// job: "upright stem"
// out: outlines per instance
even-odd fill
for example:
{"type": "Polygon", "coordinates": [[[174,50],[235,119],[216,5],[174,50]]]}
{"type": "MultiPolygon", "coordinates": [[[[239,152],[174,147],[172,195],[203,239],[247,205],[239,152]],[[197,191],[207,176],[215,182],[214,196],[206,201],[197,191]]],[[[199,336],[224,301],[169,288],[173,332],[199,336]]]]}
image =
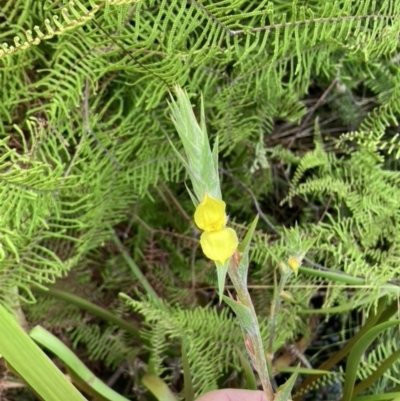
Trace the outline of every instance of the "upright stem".
{"type": "Polygon", "coordinates": [[[274,292],[273,299],[270,312],[269,333],[269,338],[267,350],[267,355],[268,365],[271,369],[271,364],[273,357],[273,346],[275,335],[276,325],[277,321],[277,317],[279,313],[281,302],[280,294],[284,291],[284,287],[288,278],[291,274],[291,270],[290,272],[284,272],[281,274],[279,283],[274,292]]]}
{"type": "Polygon", "coordinates": [[[252,322],[251,329],[244,328],[246,332],[246,337],[245,342],[246,348],[255,369],[256,369],[261,381],[262,386],[268,401],[274,401],[274,394],[270,379],[270,374],[266,360],[257,316],[249,293],[247,287],[238,273],[237,266],[233,262],[228,269],[228,274],[237,293],[238,301],[249,309],[251,313],[251,318],[252,322]]]}

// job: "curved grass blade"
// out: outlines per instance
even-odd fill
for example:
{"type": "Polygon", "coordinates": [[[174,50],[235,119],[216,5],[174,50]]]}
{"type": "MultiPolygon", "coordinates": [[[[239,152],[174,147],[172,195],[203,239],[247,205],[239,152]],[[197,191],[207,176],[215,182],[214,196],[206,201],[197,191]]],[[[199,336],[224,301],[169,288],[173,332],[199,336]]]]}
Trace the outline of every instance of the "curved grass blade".
{"type": "Polygon", "coordinates": [[[353,397],[353,390],[356,377],[357,369],[362,356],[365,351],[375,339],[378,335],[384,331],[389,328],[400,324],[400,320],[395,320],[380,324],[372,328],[365,333],[357,342],[354,346],[348,357],[346,366],[345,379],[343,390],[343,396],[341,401],[350,401],[353,397]]]}
{"type": "Polygon", "coordinates": [[[157,376],[153,374],[147,374],[142,378],[142,382],[149,391],[155,396],[158,401],[177,401],[177,400],[165,382],[157,376]]]}
{"type": "Polygon", "coordinates": [[[238,347],[235,344],[234,346],[239,358],[244,374],[244,376],[246,380],[246,389],[253,390],[257,390],[256,378],[255,377],[254,372],[250,364],[238,347]]]}
{"type": "Polygon", "coordinates": [[[279,387],[277,392],[275,395],[274,401],[287,401],[291,399],[291,393],[296,381],[298,374],[298,367],[297,367],[293,374],[290,377],[284,384],[279,387]]]}
{"type": "Polygon", "coordinates": [[[77,401],[84,401],[85,399],[71,383],[66,378],[62,373],[18,324],[10,313],[2,306],[0,306],[0,353],[16,373],[45,401],[58,401],[62,400],[77,401]]]}
{"type": "MultiPolygon", "coordinates": [[[[55,336],[40,326],[35,326],[29,333],[32,339],[51,352],[60,359],[71,372],[73,378],[77,378],[77,385],[81,385],[89,394],[98,399],[113,401],[129,401],[128,399],[122,396],[110,388],[93,374],[71,350],[55,336]]],[[[69,399],[68,397],[63,397],[56,400],[69,399]]]]}
{"type": "Polygon", "coordinates": [[[185,401],[194,401],[195,396],[192,381],[192,375],[191,375],[189,363],[185,347],[184,341],[182,341],[181,349],[183,373],[184,377],[184,387],[185,401]]]}
{"type": "Polygon", "coordinates": [[[400,350],[398,350],[383,361],[374,372],[354,387],[353,393],[353,397],[361,393],[369,387],[379,379],[386,371],[388,369],[400,358],[400,350]]]}
{"type": "Polygon", "coordinates": [[[371,395],[359,397],[352,399],[355,401],[387,401],[385,400],[399,401],[400,399],[400,392],[390,392],[390,393],[371,395]]]}

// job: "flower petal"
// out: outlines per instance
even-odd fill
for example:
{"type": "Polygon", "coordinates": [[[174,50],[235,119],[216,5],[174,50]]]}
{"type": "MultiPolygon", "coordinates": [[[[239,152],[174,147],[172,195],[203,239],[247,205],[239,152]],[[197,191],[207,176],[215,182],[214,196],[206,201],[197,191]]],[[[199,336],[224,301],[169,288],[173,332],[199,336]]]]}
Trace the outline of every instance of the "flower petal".
{"type": "Polygon", "coordinates": [[[207,232],[216,231],[223,229],[225,227],[227,219],[225,212],[226,204],[221,200],[213,198],[206,194],[202,202],[197,207],[194,215],[194,219],[197,226],[201,229],[207,232]]]}
{"type": "Polygon", "coordinates": [[[238,238],[236,233],[233,229],[229,228],[225,228],[217,231],[209,232],[205,232],[201,235],[200,240],[200,244],[205,255],[210,259],[224,265],[227,260],[232,256],[237,248],[238,244],[238,238]]]}

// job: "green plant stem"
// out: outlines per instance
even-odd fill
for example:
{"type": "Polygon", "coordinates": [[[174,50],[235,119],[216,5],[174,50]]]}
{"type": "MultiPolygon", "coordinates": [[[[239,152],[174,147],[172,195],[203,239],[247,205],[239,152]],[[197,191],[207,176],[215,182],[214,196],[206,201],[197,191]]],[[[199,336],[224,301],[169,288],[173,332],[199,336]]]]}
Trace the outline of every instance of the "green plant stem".
{"type": "Polygon", "coordinates": [[[113,324],[131,334],[136,338],[140,338],[140,334],[138,329],[133,325],[120,318],[114,314],[78,296],[68,293],[64,291],[52,288],[46,289],[36,286],[32,288],[36,292],[46,295],[50,296],[59,300],[64,301],[77,307],[81,309],[85,310],[102,319],[108,322],[113,324]]]}
{"type": "Polygon", "coordinates": [[[228,269],[228,274],[237,293],[239,301],[250,310],[251,314],[252,324],[251,323],[252,331],[246,331],[247,336],[246,341],[246,347],[253,364],[259,375],[263,389],[267,397],[267,401],[272,401],[274,398],[274,394],[271,383],[271,374],[266,361],[258,320],[251,298],[246,285],[243,285],[242,279],[239,277],[237,264],[231,263],[228,269]]]}
{"type": "Polygon", "coordinates": [[[133,274],[138,280],[153,303],[160,305],[160,300],[158,296],[140,269],[130,256],[119,239],[114,232],[112,237],[114,242],[117,246],[121,254],[125,260],[130,269],[133,274]]]}
{"type": "MultiPolygon", "coordinates": [[[[368,282],[365,278],[351,276],[339,271],[329,270],[320,270],[312,268],[302,266],[298,269],[301,273],[317,277],[324,278],[337,282],[342,282],[350,285],[359,286],[366,286],[368,282]]],[[[381,286],[391,293],[400,294],[400,286],[388,282],[381,286]]]]}
{"type": "Polygon", "coordinates": [[[280,308],[281,303],[281,299],[280,295],[284,290],[285,285],[287,280],[291,275],[292,271],[287,272],[283,272],[280,277],[279,283],[274,292],[273,299],[270,311],[269,332],[269,337],[267,349],[267,362],[269,365],[269,370],[272,371],[273,347],[277,318],[280,308]]]}
{"type": "MultiPolygon", "coordinates": [[[[349,303],[335,307],[320,309],[312,309],[300,311],[298,312],[302,314],[330,314],[341,313],[372,302],[389,294],[394,294],[399,297],[400,291],[400,286],[389,282],[379,286],[379,294],[375,295],[367,296],[359,300],[356,305],[349,303]]],[[[376,285],[372,286],[368,285],[364,278],[357,277],[353,277],[341,272],[320,270],[303,267],[300,267],[299,270],[301,273],[334,281],[346,283],[352,288],[367,288],[376,287],[376,285]]]]}

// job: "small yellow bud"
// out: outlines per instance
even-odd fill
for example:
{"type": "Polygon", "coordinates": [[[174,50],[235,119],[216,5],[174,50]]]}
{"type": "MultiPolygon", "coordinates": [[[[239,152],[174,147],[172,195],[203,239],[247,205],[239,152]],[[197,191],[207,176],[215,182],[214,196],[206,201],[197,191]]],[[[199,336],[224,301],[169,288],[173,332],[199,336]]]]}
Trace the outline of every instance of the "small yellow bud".
{"type": "Polygon", "coordinates": [[[301,260],[299,258],[295,257],[289,257],[287,263],[290,268],[291,268],[294,273],[298,273],[297,272],[301,264],[301,260]]]}
{"type": "Polygon", "coordinates": [[[194,219],[197,226],[202,230],[206,232],[217,231],[222,229],[226,226],[227,218],[225,212],[226,205],[223,201],[213,198],[206,194],[202,202],[197,207],[194,215],[194,219]]]}

